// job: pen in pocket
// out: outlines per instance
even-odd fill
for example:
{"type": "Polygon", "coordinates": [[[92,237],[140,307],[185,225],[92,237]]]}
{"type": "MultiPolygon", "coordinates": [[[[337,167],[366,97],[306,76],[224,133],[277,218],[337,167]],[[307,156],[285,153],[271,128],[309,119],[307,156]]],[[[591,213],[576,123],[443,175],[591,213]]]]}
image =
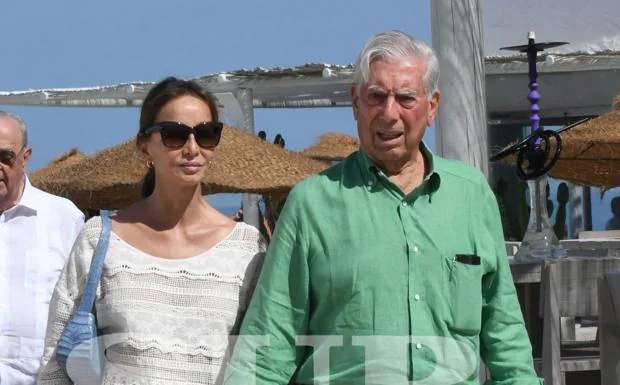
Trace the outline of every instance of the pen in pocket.
{"type": "Polygon", "coordinates": [[[452,281],[454,277],[456,266],[456,256],[453,256],[452,263],[450,269],[450,274],[449,281],[452,281]]]}

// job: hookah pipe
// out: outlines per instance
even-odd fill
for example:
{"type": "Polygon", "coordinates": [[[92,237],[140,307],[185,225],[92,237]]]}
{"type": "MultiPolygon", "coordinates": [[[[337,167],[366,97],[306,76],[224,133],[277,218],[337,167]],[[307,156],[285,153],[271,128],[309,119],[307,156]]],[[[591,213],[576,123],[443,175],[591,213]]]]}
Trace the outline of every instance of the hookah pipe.
{"type": "MultiPolygon", "coordinates": [[[[528,32],[528,45],[505,47],[500,49],[523,52],[527,53],[529,68],[529,89],[528,98],[531,104],[530,109],[531,133],[519,142],[491,156],[490,161],[494,162],[517,152],[517,176],[523,180],[535,179],[547,173],[558,160],[561,150],[561,139],[558,132],[551,130],[545,130],[539,126],[540,118],[538,114],[540,110],[538,103],[540,96],[538,89],[536,63],[537,53],[546,49],[568,44],[564,42],[535,43],[535,37],[534,32],[528,32]],[[555,152],[551,155],[551,137],[557,142],[555,152]]],[[[562,130],[563,131],[573,126],[573,125],[562,130]]]]}

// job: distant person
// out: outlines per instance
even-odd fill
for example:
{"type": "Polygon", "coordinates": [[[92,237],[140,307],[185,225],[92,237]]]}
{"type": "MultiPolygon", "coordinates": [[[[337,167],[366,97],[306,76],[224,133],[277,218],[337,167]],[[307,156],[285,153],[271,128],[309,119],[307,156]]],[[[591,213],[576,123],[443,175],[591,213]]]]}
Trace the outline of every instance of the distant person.
{"type": "Polygon", "coordinates": [[[620,196],[614,197],[611,201],[611,211],[613,215],[606,223],[605,230],[620,230],[620,196]]]}
{"type": "MultiPolygon", "coordinates": [[[[112,216],[112,233],[95,302],[97,327],[106,334],[120,334],[121,342],[107,347],[103,365],[102,384],[217,384],[231,334],[236,334],[252,292],[266,246],[257,229],[242,222],[237,222],[213,208],[201,196],[201,185],[221,136],[223,125],[220,121],[214,96],[195,82],[168,78],[155,85],[148,93],[141,107],[137,146],[148,167],[143,186],[142,199],[112,216]]],[[[94,217],[87,222],[76,243],[54,293],[39,384],[72,384],[71,379],[57,363],[56,348],[60,336],[84,290],[90,262],[102,229],[101,217],[94,217]]]]}
{"type": "Polygon", "coordinates": [[[232,218],[235,222],[243,222],[244,220],[243,212],[243,208],[239,208],[234,214],[232,218]]]}
{"type": "Polygon", "coordinates": [[[43,350],[50,299],[56,282],[78,234],[84,223],[84,216],[73,203],[66,199],[49,194],[30,185],[26,170],[33,150],[28,145],[27,127],[20,117],[0,110],[0,385],[30,385],[35,383],[43,350]]]}

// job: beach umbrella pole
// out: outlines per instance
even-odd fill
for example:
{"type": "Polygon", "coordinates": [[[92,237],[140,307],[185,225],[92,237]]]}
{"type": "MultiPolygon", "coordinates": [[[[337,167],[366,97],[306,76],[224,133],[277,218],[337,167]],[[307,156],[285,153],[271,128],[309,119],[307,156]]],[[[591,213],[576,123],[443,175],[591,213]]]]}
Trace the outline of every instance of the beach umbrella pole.
{"type": "MultiPolygon", "coordinates": [[[[254,135],[254,125],[253,102],[253,93],[251,89],[242,88],[237,91],[236,96],[243,114],[243,129],[248,132],[254,135]]],[[[256,194],[244,193],[242,196],[242,202],[244,222],[257,228],[258,229],[260,225],[259,204],[259,196],[256,194]]]]}

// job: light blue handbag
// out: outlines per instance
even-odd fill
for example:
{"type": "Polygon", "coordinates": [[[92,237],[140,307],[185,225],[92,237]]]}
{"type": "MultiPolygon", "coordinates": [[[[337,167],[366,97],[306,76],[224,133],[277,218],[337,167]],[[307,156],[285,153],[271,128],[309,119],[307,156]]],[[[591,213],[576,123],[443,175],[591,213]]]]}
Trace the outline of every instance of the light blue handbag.
{"type": "Polygon", "coordinates": [[[111,221],[107,210],[101,210],[100,214],[102,221],[102,230],[90,267],[86,288],[78,308],[63,331],[57,346],[56,358],[58,363],[65,371],[75,384],[93,384],[100,383],[101,379],[104,350],[98,340],[99,335],[95,316],[92,312],[97,291],[109,242],[111,227],[111,221]]]}

